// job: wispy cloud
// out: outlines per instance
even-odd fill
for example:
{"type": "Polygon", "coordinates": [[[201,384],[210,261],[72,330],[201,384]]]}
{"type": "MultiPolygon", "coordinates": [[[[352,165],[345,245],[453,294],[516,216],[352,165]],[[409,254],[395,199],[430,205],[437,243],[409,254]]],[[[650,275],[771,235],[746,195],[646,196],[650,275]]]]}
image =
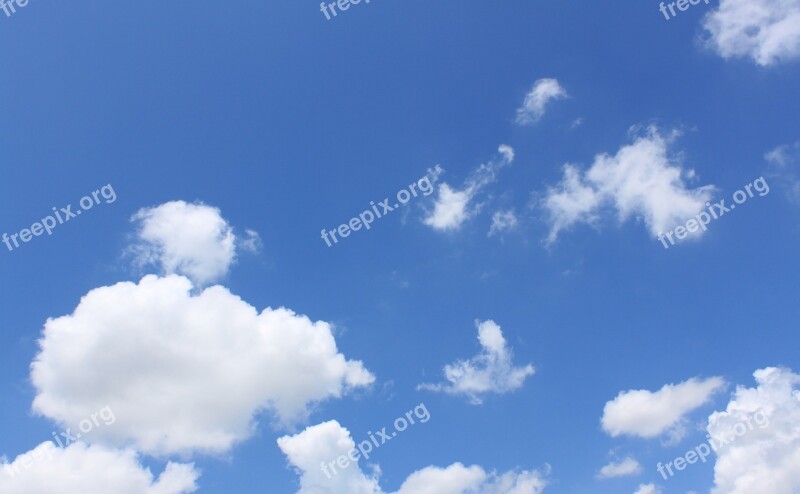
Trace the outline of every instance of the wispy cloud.
{"type": "Polygon", "coordinates": [[[672,228],[697,214],[711,198],[714,187],[709,185],[693,189],[688,188],[685,179],[694,179],[695,171],[683,169],[679,161],[669,153],[669,146],[678,133],[664,136],[653,126],[631,143],[621,147],[615,155],[601,154],[596,156],[592,165],[584,172],[572,164],[565,165],[562,180],[557,186],[548,188],[542,204],[548,214],[551,227],[547,242],[553,243],[562,231],[578,223],[597,224],[605,210],[614,210],[620,223],[634,216],[643,220],[654,237],[672,228]]]}
{"type": "Polygon", "coordinates": [[[567,91],[561,86],[557,79],[551,78],[544,78],[536,81],[526,96],[521,107],[517,111],[516,118],[516,122],[521,125],[529,125],[534,123],[541,119],[544,115],[548,104],[552,101],[568,97],[567,91]]]}
{"type": "Polygon", "coordinates": [[[444,373],[448,383],[444,384],[420,384],[416,389],[468,396],[472,404],[482,404],[483,396],[490,393],[503,394],[519,389],[523,385],[526,378],[534,374],[534,367],[530,364],[519,367],[512,365],[512,350],[508,347],[500,327],[494,321],[488,320],[483,322],[476,322],[478,329],[478,338],[483,350],[478,355],[468,360],[461,360],[444,367],[444,373]]]}
{"type": "Polygon", "coordinates": [[[423,220],[425,224],[438,231],[453,231],[458,229],[470,218],[476,214],[480,208],[471,203],[483,188],[496,181],[498,172],[504,167],[511,164],[514,158],[514,149],[507,145],[500,145],[498,149],[499,158],[481,165],[473,170],[461,189],[455,189],[445,182],[439,184],[438,190],[433,209],[429,211],[423,220]]]}

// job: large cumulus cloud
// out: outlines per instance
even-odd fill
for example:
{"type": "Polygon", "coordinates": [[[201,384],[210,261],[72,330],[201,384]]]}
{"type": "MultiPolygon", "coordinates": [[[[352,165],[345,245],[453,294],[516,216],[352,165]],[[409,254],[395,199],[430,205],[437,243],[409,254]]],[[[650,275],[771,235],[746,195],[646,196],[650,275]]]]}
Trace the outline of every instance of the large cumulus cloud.
{"type": "Polygon", "coordinates": [[[157,277],[149,274],[138,283],[125,282],[92,290],[84,296],[72,314],[47,320],[39,343],[40,351],[32,365],[31,376],[37,392],[33,406],[35,411],[73,429],[92,412],[110,406],[117,418],[115,425],[92,431],[92,440],[133,447],[149,454],[167,454],[193,451],[222,452],[251,435],[258,412],[268,410],[283,424],[304,420],[313,403],[342,396],[349,389],[370,384],[375,379],[359,361],[348,360],[338,351],[330,324],[305,317],[285,308],[257,310],[223,287],[213,286],[193,295],[191,281],[181,276],[157,277]]]}

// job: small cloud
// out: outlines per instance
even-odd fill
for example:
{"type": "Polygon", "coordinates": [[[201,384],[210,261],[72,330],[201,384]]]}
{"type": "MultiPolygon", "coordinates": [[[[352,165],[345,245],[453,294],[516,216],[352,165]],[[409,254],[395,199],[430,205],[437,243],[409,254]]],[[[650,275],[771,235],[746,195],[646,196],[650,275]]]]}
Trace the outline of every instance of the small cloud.
{"type": "Polygon", "coordinates": [[[604,431],[614,438],[623,435],[651,438],[657,437],[671,429],[681,426],[681,421],[685,415],[709,402],[713,394],[722,390],[725,386],[725,382],[720,376],[704,379],[693,378],[678,384],[669,384],[654,392],[646,390],[631,390],[622,392],[613,400],[606,403],[601,422],[604,431]]]}
{"type": "Polygon", "coordinates": [[[435,230],[444,231],[449,231],[458,229],[473,213],[467,208],[474,195],[474,190],[469,188],[462,190],[454,190],[446,183],[442,183],[439,187],[438,192],[433,211],[424,219],[424,223],[435,230]]]}
{"type": "Polygon", "coordinates": [[[262,241],[259,234],[255,231],[250,229],[246,229],[245,233],[247,237],[242,239],[239,239],[238,246],[244,251],[252,253],[258,253],[262,247],[262,241]]]}
{"type": "Polygon", "coordinates": [[[478,329],[478,335],[482,350],[480,354],[468,360],[461,360],[443,367],[448,384],[419,384],[416,389],[459,395],[465,395],[469,397],[472,404],[481,404],[483,395],[491,393],[498,394],[503,394],[514,391],[522,387],[526,378],[534,374],[534,367],[529,364],[522,367],[515,367],[512,362],[512,351],[507,345],[500,327],[493,321],[489,320],[482,322],[476,322],[478,329]]]}
{"type": "Polygon", "coordinates": [[[634,494],[661,494],[662,492],[661,488],[652,483],[648,484],[640,484],[638,488],[634,494]]]}
{"type": "MultiPolygon", "coordinates": [[[[470,175],[462,189],[455,189],[445,182],[441,183],[438,188],[438,194],[434,202],[434,207],[423,220],[425,224],[438,231],[453,231],[459,229],[465,222],[479,211],[479,207],[472,207],[471,203],[478,193],[486,186],[496,181],[499,170],[512,163],[514,156],[514,150],[509,145],[499,145],[498,152],[501,156],[499,160],[493,160],[476,168],[470,175]]],[[[436,180],[442,172],[442,168],[437,165],[432,174],[436,180]]]]}
{"type": "Polygon", "coordinates": [[[514,230],[518,225],[518,218],[513,210],[507,211],[498,211],[493,214],[491,226],[487,236],[491,237],[496,234],[514,230]]]}
{"type": "Polygon", "coordinates": [[[777,180],[782,187],[786,189],[787,194],[791,202],[800,203],[800,140],[793,144],[781,145],[766,153],[764,157],[770,165],[767,171],[767,175],[777,180]]]}
{"type": "Polygon", "coordinates": [[[599,470],[597,477],[601,479],[606,479],[627,476],[637,475],[641,473],[643,469],[639,462],[632,457],[628,457],[619,462],[613,462],[606,465],[599,470]]]}
{"type": "Polygon", "coordinates": [[[557,79],[551,78],[544,78],[536,81],[524,100],[523,105],[517,110],[516,123],[523,125],[529,125],[538,121],[545,113],[547,105],[551,101],[568,97],[566,90],[560,85],[557,79]]]}
{"type": "Polygon", "coordinates": [[[505,144],[501,144],[498,149],[498,151],[503,157],[505,161],[509,162],[513,162],[515,156],[515,152],[511,146],[505,144]]]}
{"type": "MultiPolygon", "coordinates": [[[[172,201],[153,207],[140,209],[130,220],[137,225],[136,242],[127,249],[126,253],[132,256],[136,265],[141,268],[151,265],[158,266],[162,274],[180,274],[188,277],[200,287],[220,280],[225,277],[236,258],[237,239],[230,224],[223,218],[219,209],[202,203],[188,203],[184,201],[172,201]]],[[[256,247],[260,241],[256,232],[247,229],[248,238],[238,242],[246,250],[256,247]]]]}

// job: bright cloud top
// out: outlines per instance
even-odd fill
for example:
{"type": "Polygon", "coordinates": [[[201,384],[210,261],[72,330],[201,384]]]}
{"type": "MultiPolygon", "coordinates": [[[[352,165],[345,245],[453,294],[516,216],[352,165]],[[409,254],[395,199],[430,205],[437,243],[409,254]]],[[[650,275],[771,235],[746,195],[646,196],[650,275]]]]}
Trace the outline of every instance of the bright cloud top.
{"type": "Polygon", "coordinates": [[[767,66],[796,59],[800,56],[800,0],[721,0],[719,8],[705,17],[703,25],[708,36],[707,43],[715,51],[724,58],[749,57],[762,66],[767,66]]]}
{"type": "Polygon", "coordinates": [[[643,219],[653,236],[671,229],[697,214],[712,197],[713,185],[688,190],[683,178],[694,178],[693,170],[684,170],[668,152],[668,148],[675,136],[664,137],[652,126],[646,134],[635,139],[634,143],[621,147],[613,157],[607,154],[597,155],[591,167],[584,173],[572,164],[565,165],[563,179],[559,185],[548,189],[543,204],[550,217],[551,228],[547,243],[554,242],[561,231],[579,223],[595,224],[604,209],[614,209],[620,222],[624,222],[632,216],[643,219]]]}
{"type": "Polygon", "coordinates": [[[753,388],[738,386],[725,411],[716,412],[709,417],[707,431],[717,445],[722,436],[730,438],[736,431],[737,425],[751,421],[757,412],[768,416],[767,427],[755,426],[736,438],[735,442],[719,447],[715,468],[715,485],[711,494],[749,494],[755,492],[768,492],[772,494],[793,494],[800,491],[800,389],[800,376],[787,369],[765,368],[754,373],[757,386],[753,388]]]}
{"type": "Polygon", "coordinates": [[[633,494],[661,494],[662,490],[654,484],[650,483],[651,484],[640,484],[638,488],[633,494]]]}
{"type": "Polygon", "coordinates": [[[468,396],[473,404],[481,404],[483,395],[491,393],[502,394],[514,391],[522,387],[526,378],[534,374],[534,367],[529,364],[522,367],[515,367],[512,362],[512,350],[508,347],[500,327],[493,321],[489,320],[482,322],[478,322],[478,336],[482,349],[481,353],[468,360],[460,360],[443,368],[448,384],[420,384],[417,389],[468,396]]]}
{"type": "Polygon", "coordinates": [[[654,392],[646,390],[631,390],[622,392],[613,400],[606,403],[601,421],[603,430],[613,437],[624,435],[637,436],[645,438],[654,438],[679,425],[685,415],[709,402],[713,394],[723,389],[726,381],[719,377],[704,379],[693,378],[678,384],[669,384],[654,392]]]}
{"type": "Polygon", "coordinates": [[[606,465],[598,472],[598,477],[604,479],[627,476],[637,475],[642,472],[642,468],[638,461],[631,457],[628,457],[619,462],[613,462],[606,465]]]}
{"type": "Polygon", "coordinates": [[[486,186],[496,181],[499,170],[513,162],[514,156],[514,149],[507,145],[500,145],[498,151],[500,158],[481,165],[473,171],[462,189],[454,189],[444,181],[438,186],[438,193],[434,203],[434,207],[423,220],[425,224],[438,231],[453,231],[459,229],[465,222],[479,211],[480,207],[471,207],[471,203],[478,193],[486,186]]]}
{"type": "MultiPolygon", "coordinates": [[[[181,201],[172,201],[150,208],[142,208],[131,219],[137,226],[137,243],[130,248],[139,266],[158,265],[163,274],[182,274],[192,279],[195,284],[204,285],[217,281],[224,277],[235,260],[237,239],[232,228],[222,216],[219,209],[199,203],[192,204],[181,201]]],[[[241,246],[246,250],[256,250],[260,240],[256,232],[249,230],[241,246]]]]}
{"type": "MultiPolygon", "coordinates": [[[[323,473],[321,465],[348,453],[355,446],[350,433],[335,420],[309,427],[297,435],[281,437],[278,441],[278,445],[300,477],[300,489],[297,494],[382,494],[378,476],[379,468],[375,467],[376,473],[372,475],[365,474],[361,469],[358,461],[330,476],[323,473]]],[[[547,485],[546,472],[531,471],[509,472],[502,474],[488,473],[479,466],[466,467],[460,463],[455,463],[445,468],[430,466],[410,474],[395,494],[541,494],[547,485]]]]}
{"type": "Polygon", "coordinates": [[[536,122],[545,114],[546,108],[551,101],[568,97],[567,91],[561,86],[557,79],[551,78],[544,78],[536,81],[525,98],[522,106],[517,110],[516,121],[518,124],[525,125],[532,124],[536,122]]]}
{"type": "Polygon", "coordinates": [[[306,419],[308,405],[327,399],[341,397],[348,389],[371,384],[374,378],[359,361],[349,361],[338,351],[329,323],[315,321],[284,308],[257,310],[219,285],[193,295],[191,281],[175,275],[164,278],[148,275],[137,284],[128,282],[95,289],[84,296],[72,315],[47,320],[39,344],[41,349],[32,365],[31,378],[38,393],[32,405],[35,411],[77,431],[78,422],[88,417],[88,413],[109,406],[118,418],[114,426],[92,430],[92,438],[120,445],[132,445],[142,452],[165,454],[190,451],[225,452],[236,442],[249,438],[255,427],[255,414],[266,409],[273,411],[283,424],[306,419]]]}
{"type": "Polygon", "coordinates": [[[120,451],[76,442],[63,449],[57,447],[51,442],[45,442],[0,469],[0,491],[6,494],[52,494],[56,492],[98,494],[185,494],[197,491],[196,481],[200,474],[192,464],[169,463],[156,480],[150,470],[139,465],[136,453],[130,450],[120,451]]]}

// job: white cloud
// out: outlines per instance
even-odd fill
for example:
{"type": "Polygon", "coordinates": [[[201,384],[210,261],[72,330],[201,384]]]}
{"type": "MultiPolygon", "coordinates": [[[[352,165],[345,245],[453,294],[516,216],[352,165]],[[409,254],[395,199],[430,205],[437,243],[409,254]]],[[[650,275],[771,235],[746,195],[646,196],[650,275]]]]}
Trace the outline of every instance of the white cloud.
{"type": "Polygon", "coordinates": [[[298,472],[302,474],[300,479],[301,487],[298,492],[302,494],[323,493],[334,494],[338,493],[349,494],[370,494],[380,492],[377,476],[365,475],[356,464],[343,469],[336,465],[327,467],[327,474],[321,467],[322,463],[335,462],[340,455],[345,455],[356,446],[349,432],[336,421],[329,421],[309,427],[302,432],[293,436],[285,436],[278,439],[278,446],[298,472]]]}
{"type": "Polygon", "coordinates": [[[688,190],[683,177],[694,178],[693,170],[684,170],[668,153],[668,147],[675,135],[665,138],[652,126],[645,135],[636,138],[634,142],[619,149],[616,155],[601,154],[596,156],[591,167],[583,174],[575,165],[565,164],[563,181],[556,187],[549,187],[543,204],[550,216],[551,228],[547,243],[553,243],[561,231],[581,222],[591,224],[597,222],[603,210],[609,208],[616,210],[619,221],[623,222],[633,216],[645,222],[653,236],[670,230],[692,217],[705,208],[705,203],[711,199],[713,185],[688,190]]]}
{"type": "Polygon", "coordinates": [[[468,360],[461,360],[443,367],[448,384],[420,384],[417,389],[454,394],[459,394],[468,396],[473,404],[482,404],[482,395],[490,393],[502,394],[517,390],[523,385],[526,378],[534,374],[534,368],[531,364],[521,367],[515,367],[512,362],[512,351],[507,345],[500,328],[494,321],[489,320],[482,322],[477,322],[479,340],[483,352],[468,360]]]}
{"type": "MultiPolygon", "coordinates": [[[[438,194],[434,202],[434,207],[423,220],[425,224],[438,231],[451,231],[459,229],[465,221],[478,212],[479,207],[471,207],[470,204],[479,192],[486,186],[496,181],[497,175],[500,169],[512,163],[514,156],[513,148],[504,144],[499,146],[498,152],[501,156],[499,160],[494,160],[480,166],[473,171],[461,190],[454,189],[444,181],[438,186],[438,194]]],[[[441,172],[441,168],[437,164],[435,180],[441,172]]]]}
{"type": "Polygon", "coordinates": [[[626,476],[638,475],[642,472],[642,468],[638,461],[632,457],[628,457],[619,462],[613,462],[602,467],[598,474],[599,478],[605,479],[626,476]]]}
{"type": "Polygon", "coordinates": [[[718,448],[715,468],[715,485],[711,494],[750,494],[754,493],[793,494],[800,492],[800,403],[800,376],[787,369],[765,368],[754,373],[757,386],[753,388],[741,386],[737,388],[725,411],[716,412],[709,417],[707,431],[718,448]],[[720,446],[721,437],[735,437],[735,441],[720,446]],[[747,429],[745,433],[736,429],[738,424],[747,429]]]}
{"type": "Polygon", "coordinates": [[[770,164],[768,172],[768,176],[777,180],[787,191],[789,199],[795,202],[800,202],[800,159],[800,140],[793,144],[787,145],[781,145],[766,153],[764,157],[770,164]]]}
{"type": "Polygon", "coordinates": [[[718,8],[705,17],[703,24],[707,38],[707,43],[713,50],[726,59],[734,57],[751,57],[758,65],[767,66],[796,59],[800,56],[800,0],[721,0],[718,8]]]}
{"type": "MultiPolygon", "coordinates": [[[[152,208],[142,208],[131,219],[137,226],[137,242],[129,248],[139,266],[158,265],[163,274],[181,274],[191,278],[197,285],[205,285],[219,280],[225,276],[236,258],[236,246],[237,240],[232,228],[222,216],[219,209],[199,203],[191,204],[181,201],[171,201],[152,208]]],[[[243,240],[242,247],[246,250],[256,249],[260,241],[256,232],[248,230],[248,238],[243,240]]]]}
{"type": "Polygon", "coordinates": [[[248,252],[255,253],[259,252],[263,244],[260,235],[255,231],[251,229],[245,229],[246,238],[239,239],[238,244],[239,248],[243,250],[248,252]]]}
{"type": "Polygon", "coordinates": [[[726,382],[718,376],[705,379],[693,378],[681,383],[664,385],[659,391],[653,392],[646,390],[631,390],[622,392],[613,400],[606,403],[602,419],[602,429],[613,437],[628,435],[646,438],[654,438],[675,427],[679,427],[684,416],[708,402],[713,394],[723,389],[726,382]]]}
{"type": "Polygon", "coordinates": [[[544,114],[547,106],[550,101],[568,97],[567,91],[560,85],[556,78],[544,78],[536,81],[525,98],[522,106],[517,111],[516,122],[523,125],[536,123],[544,114]]]}
{"type": "MultiPolygon", "coordinates": [[[[346,456],[355,446],[349,432],[334,421],[309,427],[299,434],[280,438],[277,443],[300,477],[300,494],[383,494],[379,484],[379,468],[371,475],[365,474],[360,467],[360,462],[370,458],[362,458],[358,451],[350,456],[357,460],[343,469],[335,465],[335,474],[328,464],[328,475],[322,471],[322,464],[334,462],[342,455],[346,456]]],[[[445,468],[430,466],[411,474],[395,494],[541,494],[547,484],[547,472],[532,471],[508,472],[502,474],[488,473],[479,466],[465,466],[460,463],[455,463],[445,468]]]]}
{"type": "Polygon", "coordinates": [[[507,211],[498,211],[493,214],[491,226],[487,236],[491,237],[496,234],[514,230],[518,225],[518,218],[513,210],[509,210],[507,211]]]}
{"type": "Polygon", "coordinates": [[[513,162],[515,157],[515,153],[512,147],[505,144],[501,144],[498,149],[498,152],[502,155],[504,160],[509,163],[513,162]]]}
{"type": "Polygon", "coordinates": [[[439,184],[438,194],[434,206],[434,210],[424,219],[424,223],[436,230],[445,231],[457,229],[474,213],[468,210],[468,206],[474,195],[474,189],[454,190],[446,183],[439,184]]]}
{"type": "Polygon", "coordinates": [[[95,445],[91,446],[81,443],[74,443],[62,449],[57,447],[51,442],[45,442],[28,452],[17,457],[13,463],[0,466],[0,491],[6,494],[45,494],[62,493],[105,494],[182,494],[196,492],[196,481],[201,473],[192,464],[168,463],[164,471],[155,479],[150,470],[140,465],[136,453],[130,450],[123,451],[110,449],[95,445]]]}
{"type": "Polygon", "coordinates": [[[483,468],[474,465],[466,468],[462,463],[456,463],[445,468],[433,467],[427,467],[412,474],[401,486],[396,494],[538,494],[542,493],[547,485],[546,475],[538,471],[507,472],[500,475],[485,472],[483,468]]]}
{"type": "Polygon", "coordinates": [[[638,488],[634,494],[661,494],[662,490],[654,484],[650,483],[651,484],[640,484],[638,488]]]}
{"type": "Polygon", "coordinates": [[[265,409],[274,412],[283,424],[306,419],[308,406],[326,399],[341,397],[348,389],[370,384],[375,379],[359,361],[349,361],[338,351],[329,323],[312,321],[285,308],[258,310],[219,285],[191,295],[191,281],[175,275],[163,278],[147,275],[137,284],[129,282],[94,289],[84,296],[72,315],[47,320],[39,343],[40,351],[32,365],[31,378],[38,393],[32,405],[35,411],[77,431],[77,423],[103,407],[110,407],[116,416],[115,425],[92,430],[92,438],[117,445],[131,445],[143,453],[164,454],[193,451],[222,452],[253,434],[256,414],[265,409]]]}
{"type": "Polygon", "coordinates": [[[784,166],[796,164],[800,159],[800,140],[791,145],[784,145],[778,146],[765,154],[765,159],[770,162],[779,166],[784,166]]]}

